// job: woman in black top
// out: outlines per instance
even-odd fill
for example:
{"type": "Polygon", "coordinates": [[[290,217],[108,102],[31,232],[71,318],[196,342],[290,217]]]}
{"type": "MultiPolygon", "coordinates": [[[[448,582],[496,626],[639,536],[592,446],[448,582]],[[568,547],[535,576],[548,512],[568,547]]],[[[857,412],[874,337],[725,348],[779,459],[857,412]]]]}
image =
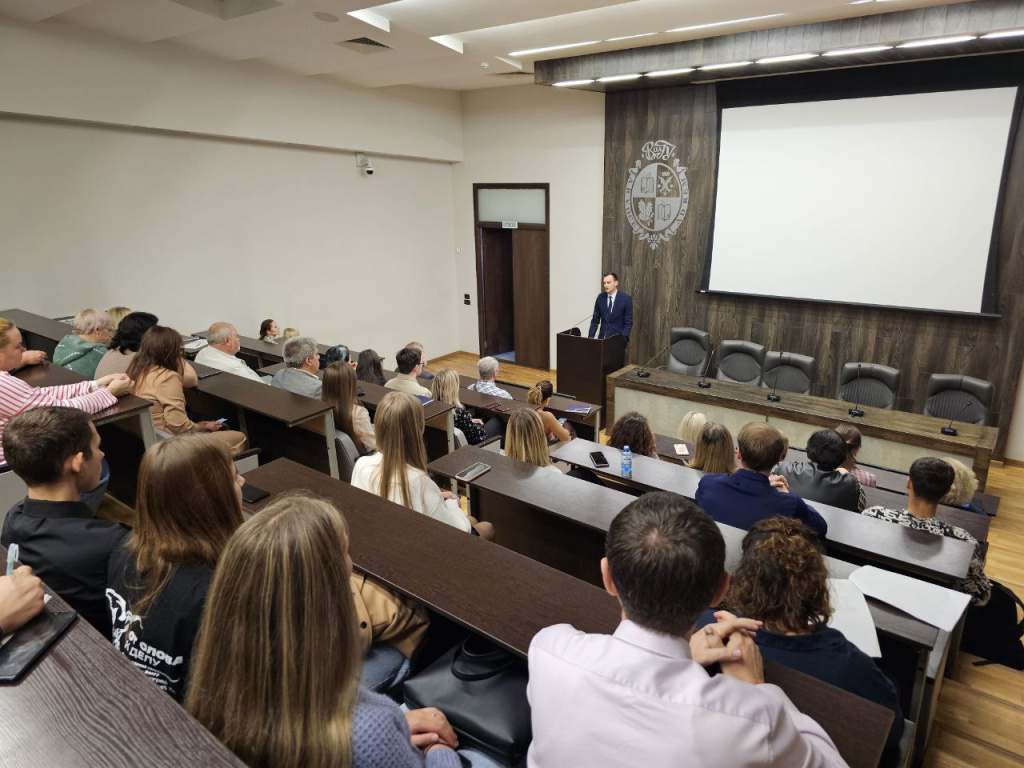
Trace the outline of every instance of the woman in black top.
{"type": "Polygon", "coordinates": [[[241,488],[245,481],[237,475],[227,447],[213,435],[198,434],[178,436],[160,443],[146,453],[139,470],[137,504],[138,520],[133,534],[110,554],[107,595],[113,622],[112,639],[114,646],[152,681],[180,702],[184,694],[193,650],[215,566],[230,537],[242,523],[241,488]]]}
{"type": "Polygon", "coordinates": [[[470,445],[476,445],[488,437],[482,420],[473,418],[469,410],[463,407],[459,399],[459,376],[453,369],[444,369],[437,372],[431,384],[431,396],[437,401],[449,404],[454,406],[454,427],[462,431],[470,445]]]}
{"type": "Polygon", "coordinates": [[[382,359],[373,349],[365,349],[359,353],[356,370],[356,376],[357,380],[383,386],[386,381],[383,374],[382,363],[382,359]]]}

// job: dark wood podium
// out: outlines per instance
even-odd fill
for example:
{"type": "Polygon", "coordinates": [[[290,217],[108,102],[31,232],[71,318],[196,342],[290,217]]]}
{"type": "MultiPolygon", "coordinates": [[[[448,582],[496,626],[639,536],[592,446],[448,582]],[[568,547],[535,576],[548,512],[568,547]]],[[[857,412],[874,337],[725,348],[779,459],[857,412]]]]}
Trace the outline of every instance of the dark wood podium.
{"type": "Polygon", "coordinates": [[[601,405],[604,409],[606,397],[605,377],[624,366],[624,339],[618,334],[605,339],[590,339],[567,331],[557,334],[557,389],[561,393],[574,395],[578,400],[601,405]]]}

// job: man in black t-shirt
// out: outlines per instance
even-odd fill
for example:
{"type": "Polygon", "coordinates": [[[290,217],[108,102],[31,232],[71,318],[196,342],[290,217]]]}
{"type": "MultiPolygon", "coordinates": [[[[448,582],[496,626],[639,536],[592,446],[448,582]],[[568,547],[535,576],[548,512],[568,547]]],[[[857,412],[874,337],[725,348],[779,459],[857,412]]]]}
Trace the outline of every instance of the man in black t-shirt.
{"type": "Polygon", "coordinates": [[[90,507],[81,501],[81,494],[96,487],[99,482],[104,454],[100,449],[100,438],[87,413],[76,409],[56,407],[42,407],[22,412],[8,422],[2,438],[5,457],[13,470],[28,486],[28,496],[12,508],[5,519],[0,541],[5,546],[19,544],[21,562],[32,567],[36,574],[106,637],[110,638],[111,620],[105,596],[108,560],[112,551],[128,533],[128,529],[119,523],[97,520],[90,507]]]}

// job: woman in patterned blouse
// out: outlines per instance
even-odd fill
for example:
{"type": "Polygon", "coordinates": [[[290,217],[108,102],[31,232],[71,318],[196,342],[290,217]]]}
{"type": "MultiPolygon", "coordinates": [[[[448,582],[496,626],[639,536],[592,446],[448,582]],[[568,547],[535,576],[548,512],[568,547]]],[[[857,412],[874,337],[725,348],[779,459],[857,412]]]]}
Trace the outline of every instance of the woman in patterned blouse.
{"type": "Polygon", "coordinates": [[[459,376],[453,369],[442,369],[436,373],[431,385],[431,395],[435,400],[454,406],[454,427],[462,431],[470,445],[475,445],[485,440],[488,436],[484,428],[484,422],[480,419],[473,418],[469,410],[462,405],[459,399],[459,376]]]}

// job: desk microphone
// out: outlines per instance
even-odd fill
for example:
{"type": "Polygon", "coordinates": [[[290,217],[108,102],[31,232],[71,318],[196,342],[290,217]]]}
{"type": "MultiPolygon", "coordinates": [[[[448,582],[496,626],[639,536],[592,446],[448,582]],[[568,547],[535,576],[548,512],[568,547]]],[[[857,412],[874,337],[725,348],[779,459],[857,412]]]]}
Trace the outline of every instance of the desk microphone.
{"type": "Polygon", "coordinates": [[[712,364],[717,348],[713,346],[706,366],[702,375],[701,379],[697,384],[698,388],[704,389],[711,388],[711,383],[706,380],[707,376],[712,364]]]}
{"type": "Polygon", "coordinates": [[[971,405],[971,400],[967,399],[962,406],[950,420],[949,424],[940,430],[941,434],[949,436],[958,436],[958,431],[953,426],[954,421],[959,419],[967,408],[967,407],[971,405]]]}
{"type": "Polygon", "coordinates": [[[637,378],[646,378],[650,377],[651,373],[644,369],[649,365],[659,356],[671,346],[672,342],[670,342],[658,352],[639,369],[637,373],[637,378]]]}
{"type": "Polygon", "coordinates": [[[853,417],[863,417],[865,414],[863,410],[859,408],[859,381],[861,373],[861,363],[857,363],[857,378],[855,384],[855,389],[858,395],[858,399],[854,407],[848,410],[848,414],[853,417]]]}
{"type": "Polygon", "coordinates": [[[578,327],[579,325],[587,320],[592,319],[594,313],[591,310],[586,316],[576,323],[569,327],[569,331],[578,327]]]}
{"type": "Polygon", "coordinates": [[[767,396],[767,400],[771,402],[780,402],[781,398],[777,393],[777,387],[778,379],[781,374],[781,370],[786,361],[786,353],[782,353],[779,366],[774,371],[776,375],[773,379],[773,383],[772,392],[767,396]]]}

